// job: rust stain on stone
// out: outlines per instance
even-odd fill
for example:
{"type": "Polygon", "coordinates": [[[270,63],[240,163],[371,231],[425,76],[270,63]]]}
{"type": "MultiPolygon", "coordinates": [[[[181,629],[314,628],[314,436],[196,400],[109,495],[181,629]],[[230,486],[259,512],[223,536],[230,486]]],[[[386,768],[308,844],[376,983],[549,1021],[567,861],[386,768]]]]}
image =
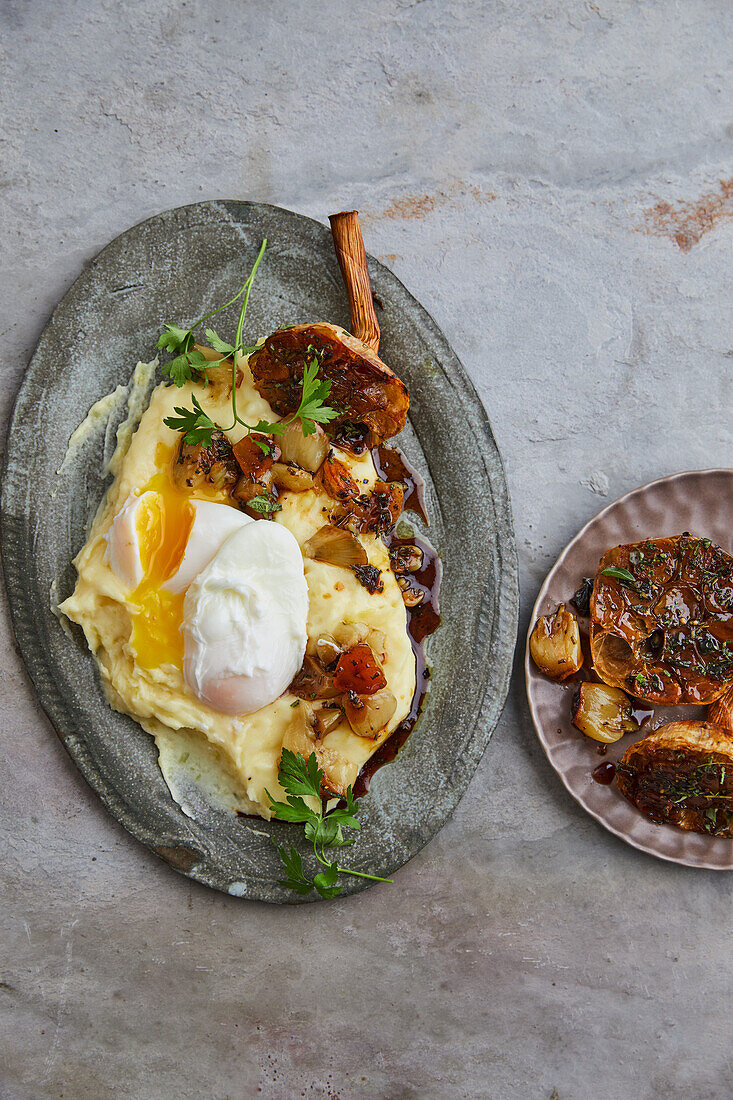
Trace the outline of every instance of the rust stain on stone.
{"type": "Polygon", "coordinates": [[[200,853],[197,852],[184,846],[164,846],[162,845],[155,848],[156,853],[168,863],[175,868],[185,872],[189,871],[200,858],[200,853]]]}
{"type": "Polygon", "coordinates": [[[424,218],[441,205],[458,206],[462,198],[481,203],[491,202],[497,198],[496,194],[477,185],[458,180],[432,193],[424,193],[420,194],[410,193],[398,196],[391,201],[387,207],[379,211],[367,212],[367,216],[376,220],[384,218],[404,220],[415,220],[424,218]]]}
{"type": "Polygon", "coordinates": [[[645,212],[645,229],[649,234],[666,237],[676,243],[681,250],[687,252],[721,221],[733,218],[733,179],[719,180],[719,189],[705,194],[695,201],[671,203],[661,200],[645,212]]]}

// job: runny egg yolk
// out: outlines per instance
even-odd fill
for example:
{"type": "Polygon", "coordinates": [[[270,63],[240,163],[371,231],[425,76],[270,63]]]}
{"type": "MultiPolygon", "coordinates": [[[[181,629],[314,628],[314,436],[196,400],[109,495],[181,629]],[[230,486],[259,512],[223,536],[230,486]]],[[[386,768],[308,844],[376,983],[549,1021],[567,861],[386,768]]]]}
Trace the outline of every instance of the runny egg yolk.
{"type": "Polygon", "coordinates": [[[181,668],[183,662],[184,644],[182,632],[184,593],[175,594],[161,588],[165,581],[176,571],[184,555],[194,518],[194,510],[187,495],[173,485],[166,468],[152,478],[143,491],[153,490],[157,495],[141,503],[134,518],[144,579],[131,594],[130,601],[135,607],[131,639],[138,665],[152,670],[168,663],[181,668]]]}

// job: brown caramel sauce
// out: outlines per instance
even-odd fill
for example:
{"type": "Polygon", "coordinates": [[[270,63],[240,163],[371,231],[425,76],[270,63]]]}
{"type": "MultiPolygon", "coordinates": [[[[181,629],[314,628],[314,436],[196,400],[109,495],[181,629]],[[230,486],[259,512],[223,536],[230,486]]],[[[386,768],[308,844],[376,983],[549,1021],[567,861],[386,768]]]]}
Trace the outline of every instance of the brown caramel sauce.
{"type": "Polygon", "coordinates": [[[609,761],[600,764],[593,769],[592,774],[593,779],[598,783],[604,785],[610,785],[614,780],[616,773],[616,765],[609,761]]]}
{"type": "MultiPolygon", "coordinates": [[[[428,689],[430,673],[425,656],[425,641],[437,628],[440,622],[439,593],[442,568],[437,551],[425,540],[416,535],[405,539],[393,533],[385,540],[389,549],[401,546],[418,546],[423,554],[422,567],[409,575],[411,586],[425,592],[424,600],[414,608],[407,608],[407,628],[416,662],[416,685],[409,713],[361,769],[354,786],[354,797],[359,798],[368,791],[371,779],[378,769],[394,760],[416,724],[428,689]]],[[[404,509],[416,512],[427,523],[424,501],[424,482],[418,473],[411,468],[405,456],[395,448],[383,446],[373,449],[372,454],[379,477],[386,481],[401,481],[406,485],[404,509]]]]}
{"type": "Polygon", "coordinates": [[[410,466],[404,454],[396,448],[382,444],[373,448],[371,453],[377,473],[380,479],[387,482],[394,481],[401,482],[405,487],[403,511],[411,511],[418,515],[426,525],[429,523],[425,507],[424,490],[424,481],[420,474],[410,466]]]}

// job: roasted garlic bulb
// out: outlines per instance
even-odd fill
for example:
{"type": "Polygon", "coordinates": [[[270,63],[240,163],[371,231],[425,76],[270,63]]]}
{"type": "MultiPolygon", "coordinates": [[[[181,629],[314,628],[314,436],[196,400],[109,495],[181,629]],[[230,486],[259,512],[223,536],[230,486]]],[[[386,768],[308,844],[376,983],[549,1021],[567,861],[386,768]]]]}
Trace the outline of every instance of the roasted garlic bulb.
{"type": "Polygon", "coordinates": [[[563,681],[581,669],[583,660],[578,623],[574,615],[561,604],[553,615],[539,617],[530,637],[530,653],[537,667],[546,675],[555,681],[563,681]]]}
{"type": "Polygon", "coordinates": [[[640,727],[632,713],[632,705],[627,695],[619,689],[593,682],[582,683],[573,699],[572,716],[573,723],[582,733],[596,741],[609,744],[619,740],[625,733],[638,731],[640,727]]]}

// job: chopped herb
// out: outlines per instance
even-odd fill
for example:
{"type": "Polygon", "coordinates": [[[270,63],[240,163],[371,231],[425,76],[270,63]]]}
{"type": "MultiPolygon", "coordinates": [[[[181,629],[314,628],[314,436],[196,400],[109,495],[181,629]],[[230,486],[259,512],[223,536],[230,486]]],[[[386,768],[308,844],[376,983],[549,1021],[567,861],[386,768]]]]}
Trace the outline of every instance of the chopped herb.
{"type": "Polygon", "coordinates": [[[196,397],[192,395],[193,410],[182,407],[174,407],[174,412],[179,415],[165,418],[164,423],[169,427],[184,433],[184,442],[193,445],[202,443],[207,447],[212,446],[212,435],[216,428],[215,424],[202,409],[196,397]]]}

